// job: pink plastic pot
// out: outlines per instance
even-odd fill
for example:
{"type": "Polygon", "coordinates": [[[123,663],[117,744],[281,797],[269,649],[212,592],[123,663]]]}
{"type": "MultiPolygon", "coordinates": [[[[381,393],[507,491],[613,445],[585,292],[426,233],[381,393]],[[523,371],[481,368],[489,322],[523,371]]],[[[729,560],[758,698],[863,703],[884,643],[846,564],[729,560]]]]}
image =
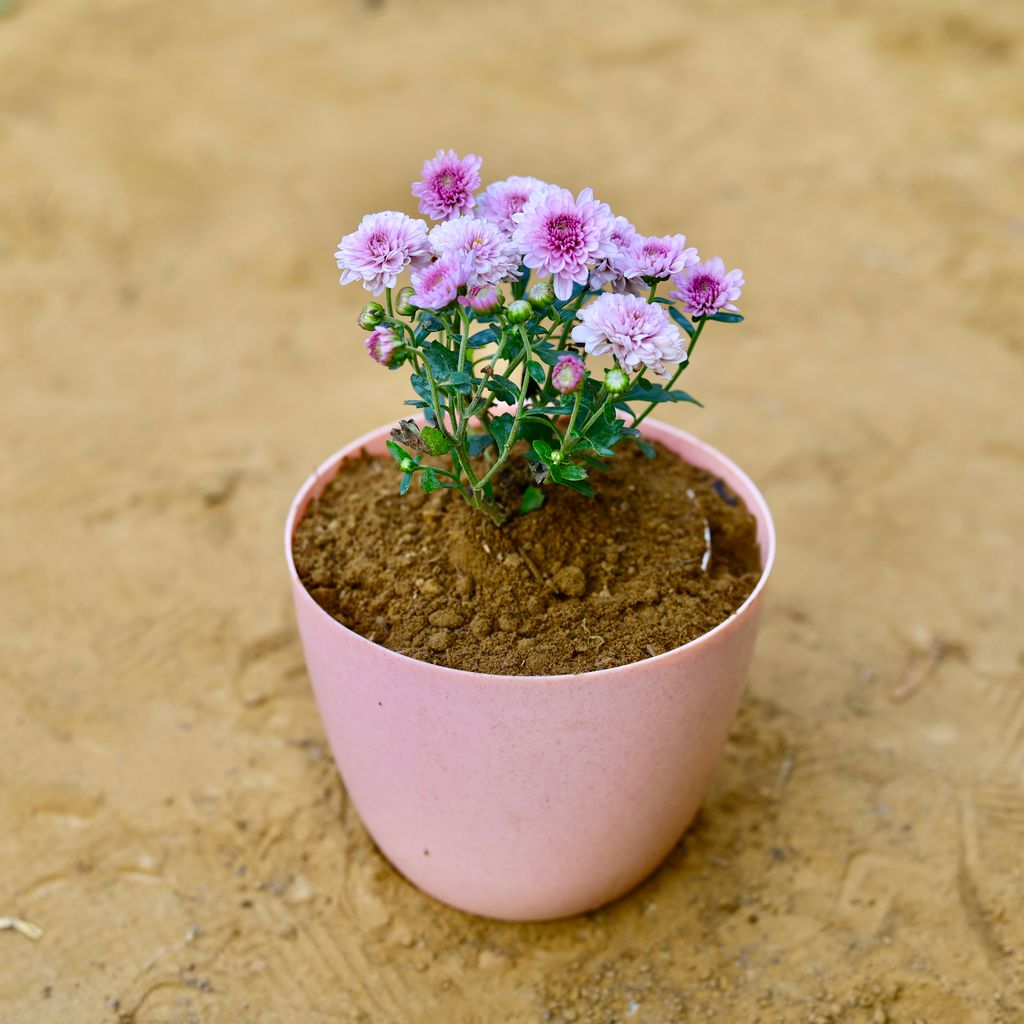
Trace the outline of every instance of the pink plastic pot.
{"type": "Polygon", "coordinates": [[[649,419],[642,432],[725,481],[756,517],[764,571],[753,593],[733,616],[694,642],[641,662],[574,676],[499,676],[449,669],[414,660],[377,645],[338,623],[315,603],[298,579],[291,552],[293,532],[310,501],[322,492],[343,461],[363,449],[385,455],[386,426],[357,439],[326,461],[298,492],[287,519],[285,541],[300,635],[320,714],[347,791],[375,842],[401,873],[427,893],[457,908],[497,918],[527,920],[558,918],[592,909],[627,892],[653,871],[675,845],[697,811],[732,722],[752,654],[765,586],[774,559],[775,533],[767,504],[749,479],[734,463],[687,433],[649,419]]]}

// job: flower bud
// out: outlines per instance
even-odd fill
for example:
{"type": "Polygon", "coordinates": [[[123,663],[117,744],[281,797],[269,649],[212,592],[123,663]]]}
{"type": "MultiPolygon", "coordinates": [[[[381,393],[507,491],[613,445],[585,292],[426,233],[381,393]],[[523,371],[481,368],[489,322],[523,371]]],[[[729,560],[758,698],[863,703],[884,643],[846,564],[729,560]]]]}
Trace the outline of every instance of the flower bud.
{"type": "Polygon", "coordinates": [[[553,385],[560,393],[565,394],[575,392],[582,382],[584,375],[584,364],[582,359],[577,355],[569,353],[559,357],[552,372],[551,380],[553,385]]]}
{"type": "Polygon", "coordinates": [[[551,451],[550,459],[551,463],[555,465],[559,465],[562,461],[563,457],[562,452],[558,450],[551,451]]]}
{"type": "Polygon", "coordinates": [[[467,294],[458,298],[459,303],[472,309],[479,314],[486,315],[495,313],[501,305],[501,294],[493,284],[479,284],[468,287],[467,294]]]}
{"type": "Polygon", "coordinates": [[[383,306],[379,303],[371,301],[364,306],[357,319],[357,323],[363,330],[372,331],[381,321],[385,312],[383,306]]]}
{"type": "Polygon", "coordinates": [[[399,463],[399,467],[403,473],[411,473],[415,468],[415,463],[413,459],[407,456],[401,459],[399,463]]]}
{"type": "Polygon", "coordinates": [[[554,302],[555,295],[552,283],[548,280],[538,282],[531,286],[528,291],[527,296],[529,302],[533,308],[540,310],[548,307],[554,302]]]}
{"type": "Polygon", "coordinates": [[[414,293],[414,288],[406,286],[399,290],[396,297],[395,310],[399,315],[407,317],[412,316],[418,308],[412,303],[411,298],[414,293]]]}
{"type": "Polygon", "coordinates": [[[513,302],[507,307],[507,316],[510,323],[515,324],[521,324],[527,322],[533,314],[533,309],[529,302],[521,299],[513,302]]]}
{"type": "Polygon", "coordinates": [[[381,365],[390,368],[398,365],[404,354],[404,349],[399,338],[392,327],[381,325],[374,328],[365,342],[365,346],[372,359],[381,365]]]}
{"type": "Polygon", "coordinates": [[[605,374],[604,385],[607,391],[613,394],[621,394],[626,391],[629,385],[629,376],[620,368],[617,366],[606,370],[605,374]]]}

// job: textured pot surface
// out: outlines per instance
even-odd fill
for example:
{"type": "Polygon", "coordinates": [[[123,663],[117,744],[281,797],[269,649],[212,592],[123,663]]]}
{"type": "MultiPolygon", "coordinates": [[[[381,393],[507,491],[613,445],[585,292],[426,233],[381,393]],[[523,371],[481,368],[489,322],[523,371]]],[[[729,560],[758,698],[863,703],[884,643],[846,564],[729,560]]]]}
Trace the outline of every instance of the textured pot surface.
{"type": "Polygon", "coordinates": [[[642,433],[724,480],[756,517],[764,572],[756,588],[736,614],[710,632],[680,648],[634,664],[576,675],[532,677],[487,675],[425,664],[381,647],[341,625],[316,604],[299,581],[291,555],[292,535],[306,508],[334,476],[343,460],[363,450],[384,455],[389,426],[356,440],[326,461],[302,487],[288,516],[285,540],[300,634],[318,706],[347,791],[374,840],[399,871],[426,892],[460,909],[506,919],[547,919],[584,912],[620,896],[647,876],[672,849],[697,811],[734,716],[753,649],[764,591],[774,555],[774,528],[764,499],[744,473],[719,453],[681,430],[646,420],[642,433]]]}

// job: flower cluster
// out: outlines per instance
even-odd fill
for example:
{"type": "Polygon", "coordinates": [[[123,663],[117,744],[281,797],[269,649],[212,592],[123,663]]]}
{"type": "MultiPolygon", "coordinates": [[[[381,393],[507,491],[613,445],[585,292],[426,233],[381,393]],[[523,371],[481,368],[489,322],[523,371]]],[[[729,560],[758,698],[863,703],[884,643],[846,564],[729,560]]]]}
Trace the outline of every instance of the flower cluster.
{"type": "Polygon", "coordinates": [[[513,455],[524,454],[536,481],[524,495],[521,511],[538,507],[543,496],[536,485],[551,482],[592,494],[587,474],[625,437],[645,447],[638,426],[659,402],[697,401],[674,387],[708,321],[740,322],[736,304],[745,281],[718,257],[703,260],[682,234],[645,236],[585,188],[576,193],[532,177],[513,176],[481,188],[480,157],[438,150],[411,189],[427,222],[393,210],[365,216],[355,231],[342,237],[335,254],[342,285],[356,281],[387,303],[368,302],[359,317],[370,357],[387,368],[412,365],[413,406],[422,412],[423,426],[406,419],[389,444],[402,472],[402,493],[417,475],[424,489],[451,488],[500,523],[510,514],[496,500],[492,480],[513,455]],[[600,377],[587,366],[587,358],[612,358],[600,377]],[[400,277],[408,271],[409,284],[396,291],[400,277]],[[657,292],[667,282],[667,297],[657,292]]]}

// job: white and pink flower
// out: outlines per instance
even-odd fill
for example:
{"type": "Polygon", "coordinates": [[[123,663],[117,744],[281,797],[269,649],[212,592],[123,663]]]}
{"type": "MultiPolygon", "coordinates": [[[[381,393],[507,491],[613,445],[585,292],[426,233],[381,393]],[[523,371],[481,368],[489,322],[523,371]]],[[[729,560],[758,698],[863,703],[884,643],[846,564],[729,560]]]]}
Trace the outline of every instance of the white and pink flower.
{"type": "Polygon", "coordinates": [[[414,291],[410,298],[412,304],[422,309],[435,310],[443,309],[450,305],[456,298],[459,288],[466,284],[470,273],[470,268],[467,258],[463,254],[452,253],[441,257],[430,264],[412,271],[411,280],[414,291]]]}
{"type": "Polygon", "coordinates": [[[675,287],[669,296],[682,302],[685,310],[694,318],[712,316],[721,310],[737,311],[736,301],[740,296],[745,281],[741,270],[736,269],[726,272],[724,261],[719,257],[713,257],[705,262],[695,264],[673,279],[675,287]]]}
{"type": "Polygon", "coordinates": [[[429,239],[435,253],[440,257],[452,254],[465,256],[469,262],[470,284],[497,283],[518,277],[520,262],[519,252],[509,238],[492,222],[468,216],[463,216],[438,224],[430,230],[429,239]]]}
{"type": "Polygon", "coordinates": [[[567,190],[554,187],[551,191],[534,192],[522,211],[513,215],[516,228],[512,239],[523,255],[523,262],[541,277],[552,276],[556,297],[564,301],[571,297],[574,284],[586,285],[592,265],[616,254],[616,248],[611,240],[614,221],[608,205],[594,200],[591,188],[584,188],[576,198],[567,190]]]}
{"type": "Polygon", "coordinates": [[[495,224],[507,235],[512,235],[515,229],[514,215],[522,211],[531,197],[536,193],[552,190],[553,186],[533,177],[525,176],[512,176],[506,179],[490,184],[478,198],[478,215],[495,224]]]}
{"type": "Polygon", "coordinates": [[[597,355],[612,354],[623,369],[632,374],[644,366],[659,376],[668,376],[667,365],[683,363],[687,357],[684,340],[678,328],[671,320],[662,305],[649,303],[639,296],[604,293],[578,312],[580,322],[571,332],[573,341],[582,344],[588,354],[597,355]]]}
{"type": "Polygon", "coordinates": [[[627,278],[641,278],[645,277],[663,280],[680,273],[700,261],[695,247],[686,247],[686,240],[683,234],[660,236],[640,236],[634,239],[624,258],[624,273],[627,278]]]}
{"type": "Polygon", "coordinates": [[[472,153],[461,159],[453,150],[444,151],[439,149],[434,158],[426,161],[423,166],[421,180],[412,184],[412,194],[418,198],[420,212],[435,220],[448,220],[461,215],[473,208],[476,201],[473,194],[481,183],[479,172],[483,160],[472,153]]]}
{"type": "Polygon", "coordinates": [[[343,272],[339,279],[342,285],[361,280],[366,289],[377,295],[396,284],[398,276],[408,267],[419,267],[428,264],[432,255],[425,222],[396,211],[385,211],[364,216],[356,231],[342,237],[335,255],[337,265],[343,272]]]}
{"type": "Polygon", "coordinates": [[[592,267],[590,277],[590,287],[596,291],[608,284],[614,292],[620,293],[631,292],[638,295],[645,289],[644,282],[630,279],[625,275],[627,257],[638,236],[636,229],[625,217],[615,216],[610,239],[615,251],[611,255],[600,260],[592,267]]]}

